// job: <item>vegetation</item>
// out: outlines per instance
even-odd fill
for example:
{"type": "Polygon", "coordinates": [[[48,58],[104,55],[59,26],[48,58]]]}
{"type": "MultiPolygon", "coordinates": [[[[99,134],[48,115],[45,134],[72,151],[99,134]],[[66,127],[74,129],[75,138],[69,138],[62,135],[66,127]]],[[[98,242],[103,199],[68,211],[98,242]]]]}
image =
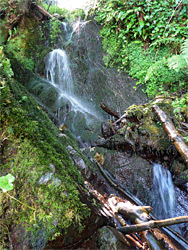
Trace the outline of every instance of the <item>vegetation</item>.
{"type": "MultiPolygon", "coordinates": [[[[185,89],[187,78],[187,74],[186,63],[180,66],[178,72],[175,72],[172,63],[174,56],[170,62],[170,59],[174,53],[179,54],[182,43],[188,36],[186,31],[188,22],[186,18],[187,12],[186,1],[163,1],[159,0],[155,1],[137,1],[107,0],[105,1],[100,1],[98,8],[96,11],[96,21],[102,25],[101,36],[103,39],[103,46],[107,53],[107,54],[104,58],[105,65],[111,67],[117,66],[122,70],[128,71],[132,77],[137,78],[139,83],[145,84],[146,89],[146,93],[151,97],[166,90],[170,90],[175,91],[185,89]]],[[[184,48],[188,46],[184,42],[184,48]]],[[[176,62],[178,59],[176,56],[176,62]]]]}
{"type": "MultiPolygon", "coordinates": [[[[41,21],[32,16],[26,3],[31,3],[32,1],[19,1],[2,0],[0,4],[0,11],[2,22],[0,29],[0,57],[0,106],[1,116],[0,139],[0,162],[1,166],[0,191],[0,203],[1,229],[0,241],[3,248],[11,248],[9,238],[9,230],[15,230],[15,234],[29,240],[29,248],[36,249],[42,235],[44,243],[57,237],[61,234],[65,234],[74,225],[77,232],[82,231],[84,222],[90,215],[90,209],[81,202],[79,188],[84,186],[84,180],[73,163],[67,150],[69,145],[84,159],[75,142],[70,132],[66,132],[63,136],[59,137],[59,131],[24,87],[24,73],[20,77],[19,82],[14,79],[16,72],[15,68],[20,64],[31,73],[42,72],[44,56],[57,44],[60,33],[61,22],[54,17],[49,20],[41,21]]],[[[121,70],[126,70],[134,77],[138,79],[138,83],[145,84],[147,94],[153,97],[156,93],[168,91],[174,92],[178,91],[179,97],[167,99],[165,106],[166,111],[170,110],[174,115],[174,122],[181,128],[179,123],[186,122],[187,113],[188,95],[183,93],[187,90],[187,60],[188,48],[186,31],[187,27],[187,11],[184,1],[138,1],[108,0],[100,1],[96,16],[96,20],[103,25],[101,32],[103,39],[103,46],[107,53],[104,59],[105,65],[112,67],[116,66],[121,70]]],[[[148,143],[146,134],[150,133],[149,141],[155,141],[155,149],[164,152],[170,143],[160,124],[155,124],[151,109],[143,111],[144,105],[136,108],[132,106],[127,110],[127,115],[131,117],[132,113],[140,115],[140,121],[145,118],[148,122],[136,127],[130,125],[130,134],[134,139],[141,132],[143,137],[139,137],[140,147],[146,147],[148,143]]],[[[83,9],[70,13],[52,5],[49,10],[51,14],[58,14],[72,21],[84,17],[83,9]]],[[[188,141],[187,133],[183,133],[184,139],[188,141]]]]}
{"type": "Polygon", "coordinates": [[[82,231],[81,221],[88,217],[90,211],[79,199],[78,185],[83,185],[83,181],[80,175],[70,159],[66,149],[67,145],[71,145],[77,150],[76,146],[72,140],[67,136],[63,138],[58,138],[58,130],[20,83],[5,77],[0,80],[5,82],[5,87],[1,89],[0,101],[1,119],[1,138],[0,136],[2,160],[1,161],[1,175],[12,174],[15,178],[15,185],[16,189],[10,191],[10,195],[17,198],[19,202],[17,200],[9,202],[9,197],[0,193],[1,199],[3,196],[3,202],[0,207],[2,218],[1,223],[6,226],[1,234],[0,240],[2,246],[5,246],[7,234],[6,228],[15,224],[24,226],[33,236],[45,227],[45,233],[44,240],[46,241],[58,235],[62,227],[66,231],[70,225],[75,224],[82,231]],[[3,211],[6,206],[10,208],[6,213],[6,217],[3,211]],[[35,224],[35,230],[32,234],[33,226],[35,224]]]}
{"type": "Polygon", "coordinates": [[[11,241],[9,238],[9,231],[14,230],[19,237],[23,239],[27,239],[30,248],[37,248],[37,244],[43,241],[42,249],[48,240],[56,238],[60,234],[63,228],[65,236],[70,226],[74,226],[76,231],[79,232],[83,230],[83,223],[90,216],[90,211],[87,206],[80,201],[80,196],[78,188],[84,185],[83,179],[73,163],[67,151],[66,147],[70,145],[84,158],[79,151],[69,131],[64,137],[58,138],[59,131],[53,123],[26,90],[23,86],[24,84],[24,75],[19,76],[20,83],[14,79],[20,64],[24,67],[25,73],[39,71],[44,57],[53,46],[56,40],[56,29],[61,23],[58,19],[54,19],[41,22],[34,17],[27,8],[24,15],[18,7],[23,1],[15,1],[11,6],[9,1],[2,1],[0,4],[0,10],[3,15],[3,24],[0,29],[4,37],[0,42],[0,109],[1,113],[0,140],[0,162],[1,166],[0,189],[0,199],[1,203],[0,207],[1,225],[0,245],[4,248],[12,248],[11,241]],[[48,47],[46,42],[49,38],[50,46],[48,47]],[[49,36],[49,26],[52,30],[49,36]],[[11,183],[15,177],[14,186],[11,183]],[[13,26],[9,25],[12,21],[13,26]],[[14,5],[16,2],[17,8],[14,5]]]}

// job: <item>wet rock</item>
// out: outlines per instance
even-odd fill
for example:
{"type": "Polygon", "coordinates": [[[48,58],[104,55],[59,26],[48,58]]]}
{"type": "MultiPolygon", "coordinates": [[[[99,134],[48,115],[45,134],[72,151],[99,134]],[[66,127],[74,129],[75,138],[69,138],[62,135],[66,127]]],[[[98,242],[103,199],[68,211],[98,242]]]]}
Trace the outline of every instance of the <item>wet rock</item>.
{"type": "Polygon", "coordinates": [[[172,165],[171,170],[175,175],[179,175],[182,171],[184,171],[186,167],[185,164],[176,160],[175,160],[172,165]]]}
{"type": "Polygon", "coordinates": [[[175,180],[175,184],[178,186],[184,184],[186,184],[188,181],[188,170],[186,170],[182,172],[177,176],[176,176],[175,180]]]}
{"type": "Polygon", "coordinates": [[[69,145],[68,147],[67,145],[67,149],[70,154],[72,160],[76,165],[80,171],[83,171],[85,175],[88,172],[89,168],[87,164],[86,164],[81,156],[73,147],[69,145]]]}
{"type": "Polygon", "coordinates": [[[112,232],[108,227],[104,227],[98,230],[97,244],[99,249],[102,250],[108,250],[106,249],[115,250],[119,250],[123,249],[126,250],[130,250],[130,249],[134,250],[134,248],[131,248],[127,246],[118,240],[117,239],[112,232]]]}

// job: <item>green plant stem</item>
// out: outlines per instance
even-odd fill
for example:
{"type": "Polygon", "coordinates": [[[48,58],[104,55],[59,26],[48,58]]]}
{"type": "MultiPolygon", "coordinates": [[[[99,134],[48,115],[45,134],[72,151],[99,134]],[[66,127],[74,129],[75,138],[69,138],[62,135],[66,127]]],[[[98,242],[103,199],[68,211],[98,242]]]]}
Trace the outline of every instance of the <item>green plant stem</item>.
{"type": "Polygon", "coordinates": [[[14,197],[10,195],[6,192],[7,195],[11,198],[23,205],[35,211],[37,211],[35,209],[23,203],[14,197]]]}

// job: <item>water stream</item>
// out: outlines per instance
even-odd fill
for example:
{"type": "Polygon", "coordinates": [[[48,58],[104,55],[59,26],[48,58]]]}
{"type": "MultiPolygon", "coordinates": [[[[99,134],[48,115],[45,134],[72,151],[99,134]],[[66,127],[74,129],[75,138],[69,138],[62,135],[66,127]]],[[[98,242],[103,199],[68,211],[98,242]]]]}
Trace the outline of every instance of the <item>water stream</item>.
{"type": "Polygon", "coordinates": [[[152,205],[154,212],[155,216],[160,219],[174,217],[175,203],[176,205],[175,191],[172,179],[171,174],[168,170],[162,167],[162,165],[154,163],[153,168],[153,178],[152,201],[152,205]]]}

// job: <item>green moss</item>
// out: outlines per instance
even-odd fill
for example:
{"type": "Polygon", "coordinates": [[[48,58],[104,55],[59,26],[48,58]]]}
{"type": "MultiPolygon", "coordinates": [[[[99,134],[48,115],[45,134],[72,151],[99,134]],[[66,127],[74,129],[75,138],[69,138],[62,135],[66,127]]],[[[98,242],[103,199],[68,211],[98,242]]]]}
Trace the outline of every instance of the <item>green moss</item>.
{"type": "MultiPolygon", "coordinates": [[[[163,154],[164,152],[171,153],[174,149],[171,142],[158,117],[153,111],[152,107],[156,99],[147,104],[141,105],[133,105],[129,107],[126,111],[127,116],[126,117],[127,121],[125,125],[121,130],[128,137],[134,140],[138,145],[140,149],[149,148],[153,151],[163,154]]],[[[187,143],[188,134],[186,130],[182,129],[182,122],[187,123],[188,118],[187,107],[187,94],[180,96],[159,96],[157,104],[166,114],[171,120],[177,129],[181,134],[184,138],[187,143]],[[178,107],[178,112],[176,111],[178,107]]]]}
{"type": "MultiPolygon", "coordinates": [[[[1,205],[1,213],[3,213],[3,222],[6,226],[11,224],[23,226],[24,230],[28,231],[27,235],[34,235],[42,230],[45,232],[44,241],[51,239],[54,235],[58,235],[63,228],[64,232],[73,224],[80,226],[82,221],[89,215],[89,210],[79,199],[78,185],[84,185],[82,177],[74,165],[66,149],[67,145],[71,145],[77,152],[78,150],[75,142],[67,136],[60,138],[58,137],[59,131],[31,97],[24,87],[14,80],[8,80],[5,87],[1,90],[0,100],[1,120],[2,124],[1,129],[1,138],[3,151],[2,158],[1,175],[8,173],[12,174],[16,177],[15,188],[10,194],[26,205],[25,206],[13,200],[9,201],[7,196],[2,207],[1,205]],[[6,217],[4,208],[8,206],[6,217]],[[27,96],[23,102],[23,96],[27,96]],[[33,207],[29,210],[27,206],[33,207]]],[[[0,239],[2,243],[6,236],[2,235],[0,239]]]]}

